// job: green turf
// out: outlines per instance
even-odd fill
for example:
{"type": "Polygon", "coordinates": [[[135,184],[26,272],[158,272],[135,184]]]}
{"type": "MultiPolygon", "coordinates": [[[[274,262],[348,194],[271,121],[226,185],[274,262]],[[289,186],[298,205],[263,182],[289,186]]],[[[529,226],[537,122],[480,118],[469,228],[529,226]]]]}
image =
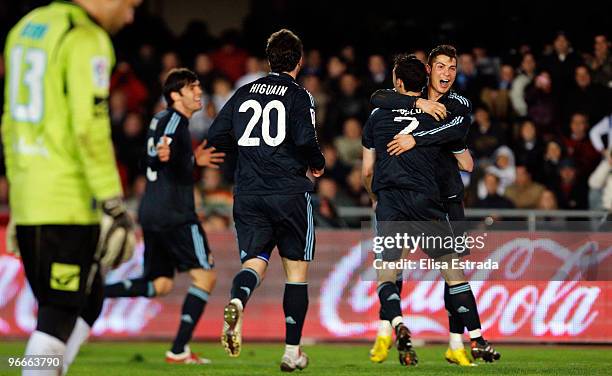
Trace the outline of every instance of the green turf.
{"type": "MultiPolygon", "coordinates": [[[[296,373],[302,375],[329,375],[338,376],[381,375],[387,376],[411,374],[416,375],[561,375],[612,375],[612,350],[608,347],[595,348],[562,346],[497,346],[503,358],[496,364],[483,364],[473,368],[461,368],[447,364],[442,357],[445,346],[433,345],[417,348],[419,366],[408,368],[399,366],[396,350],[392,350],[389,359],[383,364],[371,364],[367,356],[369,346],[350,344],[323,344],[304,347],[311,359],[311,364],[306,370],[296,373]]],[[[96,342],[85,345],[68,375],[126,375],[130,376],[149,375],[244,375],[250,376],[280,374],[279,365],[283,348],[282,344],[268,344],[246,343],[240,358],[232,359],[226,356],[219,344],[201,343],[192,344],[193,350],[212,359],[213,364],[201,366],[189,365],[166,365],[162,356],[169,345],[164,343],[96,342]]],[[[25,344],[20,342],[0,342],[0,357],[22,354],[25,344]]],[[[18,375],[19,372],[0,368],[0,375],[18,375]]]]}

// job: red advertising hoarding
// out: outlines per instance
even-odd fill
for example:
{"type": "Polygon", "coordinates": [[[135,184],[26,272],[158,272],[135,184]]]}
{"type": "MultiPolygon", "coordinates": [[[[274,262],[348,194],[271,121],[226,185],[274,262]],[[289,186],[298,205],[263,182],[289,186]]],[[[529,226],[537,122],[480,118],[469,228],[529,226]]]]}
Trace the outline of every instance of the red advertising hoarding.
{"type": "MultiPolygon", "coordinates": [[[[534,266],[535,260],[560,269],[568,266],[567,258],[593,245],[593,236],[584,244],[575,236],[540,236],[537,245],[524,246],[534,234],[514,232],[501,236],[487,252],[497,254],[501,266],[494,278],[485,280],[474,273],[468,273],[479,306],[483,328],[488,338],[496,342],[509,341],[558,342],[612,342],[612,281],[541,280],[534,266]]],[[[378,300],[375,282],[365,280],[363,270],[371,262],[364,251],[369,245],[361,242],[361,231],[330,231],[318,230],[315,259],[309,274],[310,305],[303,338],[317,340],[342,340],[371,339],[375,336],[378,320],[378,300]]],[[[156,299],[135,298],[107,299],[101,316],[94,327],[94,335],[106,338],[172,338],[178,325],[182,301],[189,284],[188,276],[179,275],[173,292],[168,297],[156,299]]],[[[25,280],[20,260],[5,253],[3,240],[0,252],[0,335],[4,337],[26,337],[35,325],[36,303],[25,280]]],[[[402,295],[402,308],[414,338],[447,341],[447,318],[443,301],[443,281],[430,279],[406,282],[402,295]]],[[[284,319],[282,309],[284,280],[278,256],[274,254],[266,279],[253,295],[245,312],[244,335],[246,340],[282,340],[284,336],[284,319]]],[[[196,339],[218,339],[221,330],[223,306],[227,303],[232,278],[240,266],[233,232],[208,234],[218,273],[218,282],[195,333],[196,339]]],[[[142,245],[133,259],[107,275],[107,282],[138,277],[141,273],[142,245]]],[[[600,261],[612,259],[612,250],[608,247],[596,251],[600,261]]],[[[1,228],[0,239],[5,237],[1,228]]]]}

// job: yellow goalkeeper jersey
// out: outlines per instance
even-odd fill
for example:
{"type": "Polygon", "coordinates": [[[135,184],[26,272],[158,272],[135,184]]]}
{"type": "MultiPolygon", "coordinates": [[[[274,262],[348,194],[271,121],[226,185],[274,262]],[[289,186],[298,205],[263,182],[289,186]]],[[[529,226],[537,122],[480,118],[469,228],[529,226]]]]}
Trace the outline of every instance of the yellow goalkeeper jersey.
{"type": "Polygon", "coordinates": [[[62,224],[93,224],[99,222],[100,211],[96,202],[122,194],[112,145],[108,101],[111,68],[114,63],[114,52],[109,35],[80,7],[70,2],[56,2],[46,6],[37,8],[25,16],[10,30],[5,47],[6,77],[4,112],[1,125],[7,174],[10,186],[10,206],[12,219],[19,225],[62,224]]]}

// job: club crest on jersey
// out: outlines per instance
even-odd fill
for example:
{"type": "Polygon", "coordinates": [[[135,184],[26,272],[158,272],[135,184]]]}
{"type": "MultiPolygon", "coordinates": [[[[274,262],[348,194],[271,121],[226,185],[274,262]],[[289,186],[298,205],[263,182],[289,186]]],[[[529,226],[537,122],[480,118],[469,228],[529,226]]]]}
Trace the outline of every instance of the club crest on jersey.
{"type": "Polygon", "coordinates": [[[96,56],[91,59],[92,74],[94,87],[97,89],[109,89],[110,67],[109,59],[103,56],[96,56]]]}

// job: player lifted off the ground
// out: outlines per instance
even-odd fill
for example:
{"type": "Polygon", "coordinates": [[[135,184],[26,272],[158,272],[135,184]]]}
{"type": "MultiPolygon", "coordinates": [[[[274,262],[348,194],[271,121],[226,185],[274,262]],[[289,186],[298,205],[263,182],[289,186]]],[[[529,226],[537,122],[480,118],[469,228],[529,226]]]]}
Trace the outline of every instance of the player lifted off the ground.
{"type": "MultiPolygon", "coordinates": [[[[375,109],[366,123],[363,139],[363,173],[365,185],[375,203],[378,235],[384,235],[386,224],[396,222],[406,222],[415,233],[434,233],[442,236],[452,234],[450,225],[446,219],[435,180],[435,172],[442,144],[462,142],[466,128],[459,119],[441,126],[430,116],[417,109],[375,109]],[[388,145],[398,133],[412,133],[422,135],[423,146],[397,156],[388,150],[388,145]]],[[[396,284],[396,270],[378,270],[378,291],[381,304],[381,318],[390,322],[396,334],[396,341],[401,364],[408,365],[416,364],[417,360],[410,341],[410,334],[402,319],[399,290],[396,284]]],[[[400,55],[396,58],[393,73],[394,86],[399,94],[417,97],[426,82],[426,68],[415,56],[400,55]]],[[[443,248],[423,248],[427,255],[436,260],[443,261],[453,256],[454,250],[443,248]]],[[[376,255],[386,261],[393,261],[401,258],[401,251],[387,250],[381,254],[376,255]]],[[[445,279],[450,280],[454,278],[451,271],[443,272],[445,279]]],[[[456,160],[461,161],[464,157],[458,152],[456,160]]]]}
{"type": "MultiPolygon", "coordinates": [[[[6,74],[6,98],[2,127],[7,175],[10,186],[11,224],[8,229],[9,252],[20,253],[28,281],[38,302],[37,324],[27,343],[25,355],[63,355],[64,374],[77,354],[79,348],[102,309],[103,290],[100,266],[115,266],[131,256],[133,249],[132,223],[123,204],[121,187],[111,143],[108,110],[109,80],[115,56],[108,32],[114,33],[131,21],[139,0],[76,0],[72,2],[57,2],[35,9],[22,18],[9,33],[5,48],[6,74]],[[109,217],[100,237],[100,221],[102,212],[109,217]]],[[[23,370],[24,375],[57,375],[58,371],[23,370]]]]}
{"type": "Polygon", "coordinates": [[[319,147],[315,132],[315,104],[312,96],[295,81],[302,65],[303,48],[300,39],[291,31],[283,29],[272,34],[267,42],[266,53],[271,70],[269,75],[240,88],[222,109],[209,131],[209,141],[220,150],[237,150],[238,156],[234,204],[233,211],[238,240],[238,248],[242,269],[234,278],[231,293],[231,298],[224,311],[224,324],[221,341],[229,355],[235,357],[240,354],[242,338],[241,328],[247,302],[264,277],[272,250],[278,246],[286,276],[283,304],[286,326],[286,345],[280,370],[289,371],[306,368],[308,361],[306,354],[301,351],[300,342],[308,305],[308,264],[314,259],[315,243],[313,212],[310,193],[313,189],[313,183],[306,175],[308,170],[317,178],[323,173],[325,162],[319,147]]]}
{"type": "MultiPolygon", "coordinates": [[[[445,124],[455,123],[469,127],[469,119],[471,115],[471,104],[469,100],[451,91],[456,75],[456,49],[448,45],[440,45],[433,49],[429,55],[427,69],[430,78],[427,87],[422,93],[422,98],[418,98],[401,95],[390,90],[380,90],[373,94],[371,101],[374,106],[391,109],[420,107],[416,101],[425,101],[427,105],[434,106],[431,101],[444,105],[449,114],[445,124]],[[461,122],[457,122],[458,117],[464,118],[461,122]]],[[[465,351],[462,340],[464,328],[468,329],[471,341],[472,356],[490,362],[500,359],[500,355],[482,336],[479,316],[474,296],[463,274],[451,284],[445,283],[444,299],[449,319],[449,347],[444,355],[447,361],[463,366],[473,366],[465,351]]],[[[462,149],[453,150],[453,143],[445,146],[436,170],[436,182],[439,188],[441,201],[456,232],[462,232],[461,223],[465,218],[463,206],[463,185],[459,172],[460,167],[470,172],[473,163],[466,148],[461,154],[454,154],[462,149]],[[465,160],[458,165],[456,158],[465,154],[465,160]]],[[[414,132],[413,135],[398,135],[389,143],[388,148],[392,155],[399,155],[415,146],[415,139],[417,146],[427,144],[426,140],[414,132]]],[[[371,353],[371,360],[376,361],[383,361],[387,354],[384,324],[383,324],[371,353]]]]}
{"type": "Polygon", "coordinates": [[[187,345],[190,340],[216,282],[216,274],[210,248],[195,211],[193,189],[193,175],[194,162],[201,166],[212,167],[223,161],[224,153],[215,152],[214,148],[204,148],[206,141],[198,147],[194,158],[190,133],[188,127],[191,116],[202,107],[200,82],[194,73],[186,69],[175,69],[170,72],[164,84],[163,95],[168,105],[167,109],[155,115],[150,124],[147,137],[147,187],[139,211],[139,220],[143,229],[145,246],[143,278],[122,281],[105,287],[105,297],[164,296],[172,290],[175,270],[189,273],[192,283],[188,290],[183,304],[179,328],[170,350],[166,352],[166,363],[202,364],[211,362],[194,354],[187,345]]]}

